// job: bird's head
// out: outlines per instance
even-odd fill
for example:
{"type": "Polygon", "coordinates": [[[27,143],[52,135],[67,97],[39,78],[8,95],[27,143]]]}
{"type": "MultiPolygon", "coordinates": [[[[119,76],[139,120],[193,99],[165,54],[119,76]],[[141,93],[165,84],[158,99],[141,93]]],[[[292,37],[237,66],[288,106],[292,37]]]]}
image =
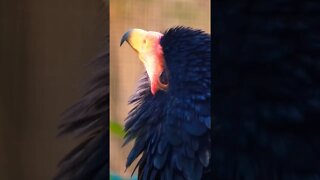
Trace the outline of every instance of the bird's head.
{"type": "Polygon", "coordinates": [[[121,41],[120,46],[126,41],[138,54],[139,58],[144,65],[149,77],[151,89],[153,95],[159,90],[166,90],[168,86],[168,81],[166,80],[165,67],[165,63],[163,55],[163,51],[160,44],[160,40],[163,35],[162,33],[151,31],[147,31],[140,29],[131,29],[125,33],[122,37],[121,41]]]}

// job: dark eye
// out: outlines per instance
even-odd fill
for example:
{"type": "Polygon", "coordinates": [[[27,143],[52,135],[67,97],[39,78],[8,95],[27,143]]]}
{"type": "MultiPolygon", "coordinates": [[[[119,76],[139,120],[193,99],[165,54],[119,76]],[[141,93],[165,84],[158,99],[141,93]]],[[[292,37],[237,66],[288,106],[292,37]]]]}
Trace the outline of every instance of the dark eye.
{"type": "Polygon", "coordinates": [[[168,85],[168,77],[167,72],[165,69],[161,74],[159,78],[161,83],[166,85],[167,83],[168,85]]]}

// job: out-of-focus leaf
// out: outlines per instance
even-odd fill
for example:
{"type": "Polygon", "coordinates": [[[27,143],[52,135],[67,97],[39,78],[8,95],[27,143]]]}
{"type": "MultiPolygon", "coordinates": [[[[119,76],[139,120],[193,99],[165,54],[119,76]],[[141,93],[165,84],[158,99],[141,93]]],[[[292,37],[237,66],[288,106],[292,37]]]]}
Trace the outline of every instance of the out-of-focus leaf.
{"type": "Polygon", "coordinates": [[[123,138],[125,134],[123,128],[123,126],[119,123],[115,121],[110,121],[110,132],[115,135],[121,138],[123,138]]]}
{"type": "Polygon", "coordinates": [[[131,178],[124,178],[116,174],[117,173],[110,172],[110,180],[137,180],[137,176],[135,176],[131,178]]]}
{"type": "Polygon", "coordinates": [[[122,177],[116,174],[110,172],[110,180],[124,180],[122,177]]]}

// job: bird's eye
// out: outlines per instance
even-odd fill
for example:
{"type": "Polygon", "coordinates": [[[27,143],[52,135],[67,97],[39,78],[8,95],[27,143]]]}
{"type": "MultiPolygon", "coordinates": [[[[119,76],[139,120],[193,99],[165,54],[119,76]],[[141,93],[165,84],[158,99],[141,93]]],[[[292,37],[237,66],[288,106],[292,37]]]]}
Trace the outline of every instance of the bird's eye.
{"type": "Polygon", "coordinates": [[[160,82],[165,85],[169,84],[168,83],[168,78],[166,70],[164,70],[161,74],[159,78],[160,82]]]}
{"type": "Polygon", "coordinates": [[[146,39],[144,39],[143,42],[143,44],[146,44],[146,39]]]}

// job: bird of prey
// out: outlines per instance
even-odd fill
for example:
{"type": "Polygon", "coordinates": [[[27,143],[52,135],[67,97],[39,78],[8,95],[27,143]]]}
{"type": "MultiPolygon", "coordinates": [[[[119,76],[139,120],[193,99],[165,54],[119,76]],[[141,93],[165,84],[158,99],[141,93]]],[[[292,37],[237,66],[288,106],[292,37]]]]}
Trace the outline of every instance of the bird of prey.
{"type": "Polygon", "coordinates": [[[137,89],[129,101],[130,104],[134,104],[134,108],[129,113],[125,125],[125,144],[135,139],[134,145],[127,159],[126,167],[130,166],[135,159],[141,155],[136,168],[138,168],[138,179],[158,180],[198,180],[205,179],[207,174],[211,173],[210,162],[211,154],[210,150],[211,146],[211,139],[210,135],[211,123],[210,104],[211,92],[211,36],[202,30],[179,26],[168,29],[163,33],[151,31],[147,31],[140,29],[132,29],[125,33],[121,40],[121,45],[126,41],[137,53],[140,60],[144,65],[146,70],[139,81],[137,89]]]}
{"type": "Polygon", "coordinates": [[[60,126],[60,135],[68,134],[72,133],[78,136],[82,136],[87,135],[86,139],[81,144],[76,147],[68,154],[65,157],[59,164],[59,170],[55,178],[57,180],[63,179],[70,180],[100,180],[110,178],[108,177],[109,167],[109,157],[108,153],[109,143],[109,84],[109,56],[107,52],[105,52],[96,59],[92,64],[94,68],[94,76],[90,82],[87,91],[80,100],[63,113],[63,120],[60,126]]]}

